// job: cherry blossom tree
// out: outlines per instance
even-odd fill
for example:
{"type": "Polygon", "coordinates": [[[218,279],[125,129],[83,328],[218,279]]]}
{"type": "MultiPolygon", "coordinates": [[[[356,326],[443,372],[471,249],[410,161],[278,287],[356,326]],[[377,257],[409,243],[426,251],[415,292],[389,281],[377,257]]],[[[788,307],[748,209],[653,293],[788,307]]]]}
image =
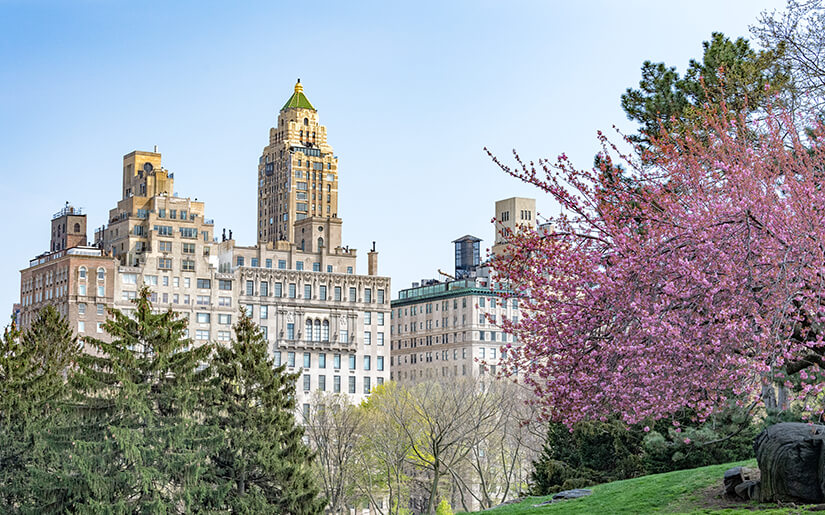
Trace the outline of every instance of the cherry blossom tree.
{"type": "Polygon", "coordinates": [[[561,207],[561,214],[550,219],[553,228],[509,233],[509,252],[493,261],[497,274],[523,299],[524,313],[517,325],[505,320],[504,329],[517,335],[521,345],[506,344],[508,372],[518,370],[543,404],[546,417],[567,423],[619,414],[627,424],[659,419],[689,408],[700,422],[732,401],[742,406],[760,402],[774,385],[790,388],[808,414],[818,415],[823,407],[814,402],[822,387],[825,274],[825,192],[823,188],[825,127],[815,119],[770,112],[757,122],[746,122],[722,106],[708,107],[692,129],[678,136],[653,138],[656,154],[624,153],[599,132],[602,152],[593,169],[577,169],[564,154],[555,161],[527,162],[516,155],[513,167],[489,155],[507,173],[546,191],[561,207]],[[614,170],[622,170],[631,180],[615,180],[614,170]]]}

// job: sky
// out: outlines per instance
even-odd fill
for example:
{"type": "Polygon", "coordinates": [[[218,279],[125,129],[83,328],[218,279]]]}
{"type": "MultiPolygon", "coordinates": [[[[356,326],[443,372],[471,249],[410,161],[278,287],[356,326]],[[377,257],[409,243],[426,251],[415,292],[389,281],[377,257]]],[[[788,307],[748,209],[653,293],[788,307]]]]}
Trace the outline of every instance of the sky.
{"type": "Polygon", "coordinates": [[[216,234],[226,227],[241,246],[256,243],[257,162],[279,111],[299,77],[339,159],[339,215],[343,220],[343,243],[359,250],[358,272],[366,273],[366,254],[374,240],[379,254],[379,274],[392,277],[393,292],[454,268],[453,240],[468,233],[483,239],[483,249],[492,246],[494,201],[513,196],[536,197],[539,215],[554,216],[559,208],[540,191],[505,174],[487,157],[483,147],[509,162],[514,148],[526,159],[553,158],[564,152],[580,167],[589,167],[598,148],[597,130],[637,130],[620,109],[620,95],[629,87],[638,87],[642,61],[665,62],[683,72],[691,58],[701,58],[702,44],[715,31],[744,38],[762,11],[784,8],[783,0],[711,1],[565,1],[255,2],[78,0],[74,1],[0,0],[0,216],[4,248],[0,255],[0,314],[19,299],[20,272],[33,257],[48,250],[51,218],[68,201],[87,212],[90,239],[120,198],[122,155],[159,146],[164,167],[174,173],[177,193],[206,202],[206,217],[215,219],[216,234]]]}

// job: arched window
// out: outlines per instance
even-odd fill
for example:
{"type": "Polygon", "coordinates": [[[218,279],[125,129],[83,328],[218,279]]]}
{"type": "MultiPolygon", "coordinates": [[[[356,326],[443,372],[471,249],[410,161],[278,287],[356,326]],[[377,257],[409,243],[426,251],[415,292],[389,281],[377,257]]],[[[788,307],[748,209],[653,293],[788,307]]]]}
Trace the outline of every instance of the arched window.
{"type": "Polygon", "coordinates": [[[305,325],[305,334],[304,339],[307,341],[312,341],[312,329],[313,325],[311,320],[307,319],[305,325]]]}
{"type": "Polygon", "coordinates": [[[74,231],[75,233],[79,233],[81,230],[80,225],[79,223],[75,223],[74,226],[74,231]]]}
{"type": "Polygon", "coordinates": [[[103,267],[99,267],[97,270],[97,280],[100,281],[104,281],[105,279],[105,270],[103,267]]]}
{"type": "Polygon", "coordinates": [[[79,279],[81,279],[85,280],[86,278],[86,274],[87,270],[86,267],[82,266],[79,269],[78,273],[79,275],[79,279]]]}
{"type": "Polygon", "coordinates": [[[321,341],[321,321],[316,319],[315,321],[313,337],[313,341],[321,341]]]}
{"type": "Polygon", "coordinates": [[[323,322],[322,329],[322,336],[321,340],[327,342],[329,341],[329,331],[330,325],[328,320],[324,320],[323,322]]]}
{"type": "Polygon", "coordinates": [[[324,241],[323,237],[319,237],[318,240],[318,248],[319,250],[323,248],[324,246],[324,241]]]}
{"type": "Polygon", "coordinates": [[[308,126],[308,118],[304,118],[303,124],[306,126],[307,124],[308,126]]]}

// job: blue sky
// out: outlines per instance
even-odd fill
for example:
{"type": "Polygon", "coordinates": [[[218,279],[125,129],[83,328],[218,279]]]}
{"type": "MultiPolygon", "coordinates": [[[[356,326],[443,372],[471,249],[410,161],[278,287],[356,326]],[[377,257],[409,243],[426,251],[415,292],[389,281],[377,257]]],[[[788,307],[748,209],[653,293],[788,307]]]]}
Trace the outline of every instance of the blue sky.
{"type": "Polygon", "coordinates": [[[68,201],[86,210],[90,229],[101,226],[119,198],[122,155],[159,145],[165,167],[174,172],[177,192],[206,202],[207,217],[215,219],[216,233],[226,226],[242,245],[256,242],[256,163],[279,111],[299,76],[339,158],[339,215],[344,219],[344,243],[360,250],[359,270],[366,271],[366,251],[376,240],[380,274],[392,276],[393,292],[453,266],[452,240],[469,232],[491,243],[494,200],[518,195],[536,197],[539,213],[555,213],[555,205],[539,192],[500,172],[481,150],[486,146],[504,158],[515,148],[526,158],[553,157],[565,152],[582,166],[589,166],[598,147],[595,133],[615,126],[634,131],[619,106],[621,92],[638,84],[640,64],[647,58],[685,69],[689,59],[701,57],[701,44],[714,31],[745,37],[761,11],[784,8],[780,0],[666,2],[662,1],[544,2],[498,1],[460,2],[165,2],[0,0],[0,215],[6,247],[0,255],[0,313],[19,298],[19,270],[49,246],[50,217],[68,201]]]}

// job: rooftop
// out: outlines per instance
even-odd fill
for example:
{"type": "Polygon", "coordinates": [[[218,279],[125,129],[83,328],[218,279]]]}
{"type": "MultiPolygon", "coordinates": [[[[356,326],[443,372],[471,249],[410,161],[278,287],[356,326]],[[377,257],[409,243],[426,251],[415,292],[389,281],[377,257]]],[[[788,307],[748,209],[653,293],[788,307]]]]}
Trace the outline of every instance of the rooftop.
{"type": "Polygon", "coordinates": [[[282,108],[282,110],[290,108],[298,108],[309,109],[314,111],[315,109],[304,94],[303,92],[303,88],[299,78],[295,86],[294,92],[282,108]]]}

